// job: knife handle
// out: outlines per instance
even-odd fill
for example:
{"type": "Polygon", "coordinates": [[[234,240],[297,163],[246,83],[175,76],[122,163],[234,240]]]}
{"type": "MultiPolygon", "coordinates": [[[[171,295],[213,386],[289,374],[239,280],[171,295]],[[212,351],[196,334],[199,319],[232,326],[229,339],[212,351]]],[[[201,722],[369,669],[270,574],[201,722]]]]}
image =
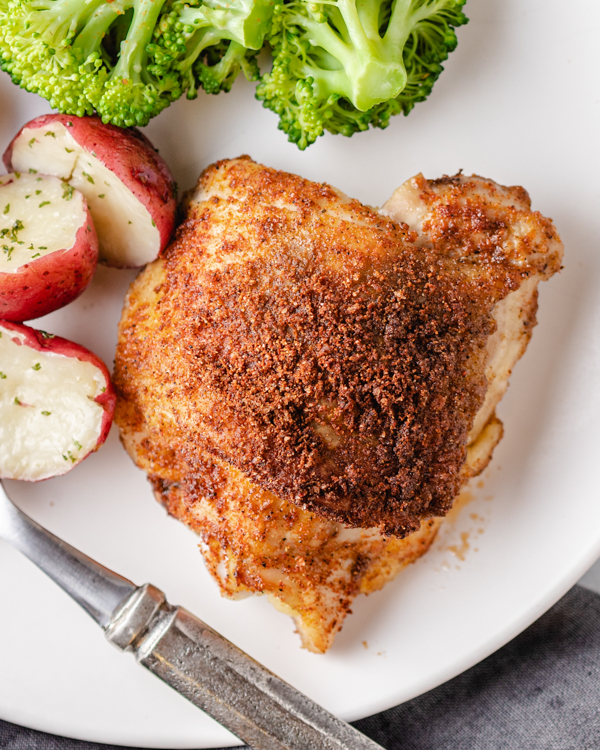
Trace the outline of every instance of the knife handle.
{"type": "Polygon", "coordinates": [[[380,746],[343,721],[337,718],[257,662],[185,609],[169,605],[163,593],[149,583],[135,591],[116,612],[105,630],[108,640],[122,650],[132,651],[140,663],[201,709],[210,715],[255,750],[383,750],[380,746]]]}

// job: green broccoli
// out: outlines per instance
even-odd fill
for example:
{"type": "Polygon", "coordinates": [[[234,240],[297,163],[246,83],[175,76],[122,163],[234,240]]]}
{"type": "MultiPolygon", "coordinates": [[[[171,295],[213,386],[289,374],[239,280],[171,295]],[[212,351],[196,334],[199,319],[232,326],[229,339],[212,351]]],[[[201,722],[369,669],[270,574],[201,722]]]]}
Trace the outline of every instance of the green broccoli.
{"type": "MultiPolygon", "coordinates": [[[[208,47],[194,65],[193,70],[195,81],[208,93],[213,94],[230,91],[232,84],[241,70],[248,81],[257,81],[260,74],[256,58],[260,50],[248,49],[238,42],[224,40],[219,43],[208,47]]],[[[188,98],[193,98],[195,91],[190,87],[187,92],[188,98]]]]}
{"type": "Polygon", "coordinates": [[[228,91],[241,70],[249,80],[259,80],[256,97],[281,116],[279,127],[303,149],[326,130],[347,135],[373,126],[385,128],[391,116],[410,109],[428,96],[449,52],[456,46],[455,27],[468,21],[461,11],[465,0],[189,0],[39,0],[0,0],[0,66],[21,86],[44,97],[59,111],[80,116],[97,112],[103,120],[120,126],[143,125],[185,92],[192,99],[200,86],[209,93],[228,91]],[[274,57],[271,71],[261,78],[256,58],[267,36],[274,57]]]}
{"type": "Polygon", "coordinates": [[[326,130],[348,136],[372,126],[386,128],[392,115],[410,112],[415,103],[426,99],[443,68],[441,64],[457,44],[454,28],[469,21],[461,10],[466,0],[280,0],[274,11],[272,25],[266,38],[273,50],[273,68],[259,80],[256,94],[266,107],[276,112],[280,118],[279,127],[303,150],[326,130]]]}
{"type": "Polygon", "coordinates": [[[254,58],[263,43],[264,31],[270,26],[271,0],[234,0],[229,4],[192,2],[188,5],[170,0],[0,0],[0,66],[9,73],[18,85],[42,96],[61,112],[80,116],[97,112],[103,120],[121,126],[143,125],[186,91],[193,97],[199,84],[213,92],[221,88],[227,90],[240,69],[253,79],[259,75],[254,58]]]}
{"type": "Polygon", "coordinates": [[[241,69],[249,80],[255,80],[260,76],[255,57],[263,46],[265,34],[269,28],[275,0],[214,0],[185,2],[181,0],[175,0],[168,11],[163,15],[155,33],[155,44],[151,45],[151,50],[157,60],[169,59],[174,69],[185,78],[188,98],[195,97],[198,85],[213,94],[228,90],[241,69]]]}

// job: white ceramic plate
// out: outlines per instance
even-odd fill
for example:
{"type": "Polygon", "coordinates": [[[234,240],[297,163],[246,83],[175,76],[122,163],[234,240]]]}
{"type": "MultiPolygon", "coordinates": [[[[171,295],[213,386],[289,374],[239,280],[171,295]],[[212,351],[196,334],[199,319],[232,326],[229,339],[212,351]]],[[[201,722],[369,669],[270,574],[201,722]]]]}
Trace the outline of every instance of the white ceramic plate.
{"type": "MultiPolygon", "coordinates": [[[[600,241],[600,84],[596,54],[600,9],[596,0],[534,0],[469,0],[470,25],[459,30],[459,44],[429,100],[387,128],[351,138],[326,137],[302,154],[276,128],[275,117],[253,100],[253,86],[240,81],[231,94],[176,103],[146,128],[184,189],[192,185],[200,170],[215,159],[248,153],[260,162],[333,184],[369,204],[380,205],[402,181],[420,171],[431,178],[462,169],[528,188],[535,208],[554,219],[566,245],[565,271],[542,288],[538,330],[500,408],[506,435],[474,499],[446,529],[432,551],[379,594],[358,600],[331,652],[321,657],[302,651],[290,621],[259,598],[234,603],[220,599],[203,566],[193,535],[163,512],[153,500],[148,485],[123,452],[114,431],[105,447],[68,476],[36,485],[9,483],[9,492],[28,513],[73,544],[138,583],[150,581],[164,589],[172,603],[182,603],[260,661],[337,714],[350,720],[393,706],[447,680],[497,649],[538,617],[574,583],[600,553],[600,266],[598,248],[600,241]]],[[[76,738],[153,748],[205,748],[238,744],[228,733],[106,642],[95,624],[27,561],[0,543],[0,716],[6,720],[76,738]]],[[[100,269],[90,289],[73,305],[38,322],[41,327],[89,346],[111,365],[121,300],[133,273],[100,269]]],[[[18,90],[0,75],[0,146],[29,118],[48,109],[44,102],[18,90]]]]}

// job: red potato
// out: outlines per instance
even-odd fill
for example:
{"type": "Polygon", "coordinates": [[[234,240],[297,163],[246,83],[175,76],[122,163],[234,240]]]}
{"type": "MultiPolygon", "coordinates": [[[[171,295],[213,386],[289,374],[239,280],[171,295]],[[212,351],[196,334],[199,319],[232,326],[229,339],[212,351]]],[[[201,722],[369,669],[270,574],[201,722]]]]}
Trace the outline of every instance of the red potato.
{"type": "Polygon", "coordinates": [[[0,176],[0,319],[22,322],[45,315],[71,302],[87,287],[94,273],[98,259],[98,242],[95,229],[84,196],[57,177],[35,174],[14,173],[0,176]]]}
{"type": "Polygon", "coordinates": [[[98,233],[101,261],[116,267],[139,267],[155,259],[166,246],[175,225],[176,203],[176,186],[167,166],[146,138],[137,129],[123,129],[104,123],[97,117],[82,117],[54,114],[39,117],[26,124],[12,141],[4,155],[4,164],[8,170],[25,172],[32,168],[41,173],[56,175],[81,191],[86,198],[98,233]]]}
{"type": "Polygon", "coordinates": [[[101,446],[108,434],[114,413],[116,397],[107,368],[97,356],[80,345],[23,325],[0,320],[0,477],[30,481],[38,481],[66,473],[101,446]]]}

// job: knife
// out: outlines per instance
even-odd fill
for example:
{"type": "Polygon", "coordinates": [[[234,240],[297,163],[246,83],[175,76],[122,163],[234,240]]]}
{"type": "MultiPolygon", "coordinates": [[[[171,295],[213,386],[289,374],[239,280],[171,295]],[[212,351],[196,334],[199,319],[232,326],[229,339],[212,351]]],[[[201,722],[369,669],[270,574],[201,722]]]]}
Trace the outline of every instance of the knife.
{"type": "Polygon", "coordinates": [[[25,555],[81,605],[103,629],[108,640],[119,649],[133,653],[137,661],[256,750],[383,750],[382,747],[327,711],[253,659],[184,608],[170,605],[162,592],[151,584],[138,586],[83,554],[32,520],[13,504],[0,481],[0,536],[25,555]]]}

